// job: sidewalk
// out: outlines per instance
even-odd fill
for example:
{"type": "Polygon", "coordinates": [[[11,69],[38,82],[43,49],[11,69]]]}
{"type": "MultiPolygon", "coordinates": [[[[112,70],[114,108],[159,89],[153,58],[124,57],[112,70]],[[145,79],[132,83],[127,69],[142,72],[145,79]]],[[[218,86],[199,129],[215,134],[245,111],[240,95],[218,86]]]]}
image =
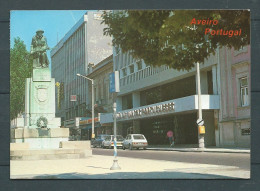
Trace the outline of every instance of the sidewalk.
{"type": "Polygon", "coordinates": [[[213,147],[213,146],[202,149],[197,147],[199,146],[195,145],[176,145],[172,147],[171,147],[168,145],[151,145],[149,146],[148,146],[147,150],[154,150],[171,151],[188,152],[210,152],[227,153],[244,153],[248,154],[250,153],[250,149],[248,148],[227,148],[213,147]]]}
{"type": "Polygon", "coordinates": [[[112,156],[93,155],[93,156],[83,159],[72,159],[50,160],[38,160],[28,161],[10,160],[10,178],[13,179],[238,179],[246,179],[250,178],[250,169],[241,169],[235,166],[231,166],[207,164],[202,164],[182,162],[165,161],[161,160],[142,159],[123,157],[118,157],[118,163],[122,170],[110,170],[111,165],[112,167],[114,157],[112,156]]]}

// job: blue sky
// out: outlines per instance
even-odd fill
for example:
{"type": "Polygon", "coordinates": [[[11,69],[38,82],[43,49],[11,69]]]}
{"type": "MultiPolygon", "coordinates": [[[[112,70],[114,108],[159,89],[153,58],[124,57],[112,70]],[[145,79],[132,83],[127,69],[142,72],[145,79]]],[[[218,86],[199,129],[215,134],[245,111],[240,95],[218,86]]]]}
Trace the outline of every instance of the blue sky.
{"type": "MultiPolygon", "coordinates": [[[[10,37],[11,49],[14,44],[14,38],[19,37],[23,40],[25,44],[28,51],[30,51],[30,47],[32,38],[35,35],[37,30],[40,29],[45,30],[44,35],[47,39],[49,47],[52,48],[57,44],[57,35],[59,40],[64,37],[64,36],[72,27],[88,10],[66,11],[61,10],[51,11],[38,10],[36,11],[11,11],[10,19],[10,37]]],[[[50,51],[47,52],[49,58],[50,60],[50,51]]]]}

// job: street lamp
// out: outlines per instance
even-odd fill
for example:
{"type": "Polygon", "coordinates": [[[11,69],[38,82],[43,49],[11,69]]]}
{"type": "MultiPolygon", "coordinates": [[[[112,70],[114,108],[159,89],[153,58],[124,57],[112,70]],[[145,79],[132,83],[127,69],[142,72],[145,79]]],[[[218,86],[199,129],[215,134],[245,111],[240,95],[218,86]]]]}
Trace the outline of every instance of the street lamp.
{"type": "Polygon", "coordinates": [[[77,76],[79,76],[91,81],[92,85],[92,134],[91,138],[94,139],[95,138],[94,127],[94,80],[82,75],[78,73],[77,72],[77,76]]]}

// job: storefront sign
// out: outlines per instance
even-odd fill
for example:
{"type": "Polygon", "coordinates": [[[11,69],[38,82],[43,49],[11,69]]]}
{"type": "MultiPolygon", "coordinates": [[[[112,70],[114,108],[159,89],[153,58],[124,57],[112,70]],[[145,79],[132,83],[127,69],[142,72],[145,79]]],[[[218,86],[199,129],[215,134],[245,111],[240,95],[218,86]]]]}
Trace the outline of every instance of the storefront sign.
{"type": "Polygon", "coordinates": [[[70,97],[70,101],[77,101],[77,95],[71,95],[70,97]]]}
{"type": "Polygon", "coordinates": [[[250,135],[251,133],[251,129],[249,128],[245,129],[241,129],[241,135],[250,135]]]}
{"type": "Polygon", "coordinates": [[[75,120],[75,126],[78,127],[79,127],[80,118],[78,117],[76,117],[75,120]]]}
{"type": "MultiPolygon", "coordinates": [[[[88,119],[80,120],[79,123],[80,125],[91,124],[92,124],[92,118],[90,118],[88,119]]],[[[99,122],[99,118],[97,117],[95,117],[94,120],[94,122],[99,122]]]]}
{"type": "Polygon", "coordinates": [[[138,109],[130,110],[131,111],[119,112],[117,114],[117,119],[132,119],[142,117],[149,116],[153,114],[166,113],[170,111],[175,111],[174,102],[170,102],[168,103],[162,104],[154,106],[147,107],[138,109]]]}

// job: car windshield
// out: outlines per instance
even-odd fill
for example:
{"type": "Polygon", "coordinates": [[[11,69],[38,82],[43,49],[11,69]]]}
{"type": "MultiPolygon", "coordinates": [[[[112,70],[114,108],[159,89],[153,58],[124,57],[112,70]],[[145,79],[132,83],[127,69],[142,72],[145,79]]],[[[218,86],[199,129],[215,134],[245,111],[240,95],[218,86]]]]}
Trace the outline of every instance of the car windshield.
{"type": "Polygon", "coordinates": [[[133,138],[136,139],[145,139],[143,135],[133,135],[133,138]]]}
{"type": "Polygon", "coordinates": [[[104,139],[104,140],[108,138],[110,136],[106,135],[104,135],[100,138],[103,139],[104,139]]]}
{"type": "MultiPolygon", "coordinates": [[[[116,136],[117,140],[118,141],[123,141],[124,138],[120,135],[118,135],[116,136]]],[[[112,136],[112,141],[114,138],[114,136],[112,136]]]]}

